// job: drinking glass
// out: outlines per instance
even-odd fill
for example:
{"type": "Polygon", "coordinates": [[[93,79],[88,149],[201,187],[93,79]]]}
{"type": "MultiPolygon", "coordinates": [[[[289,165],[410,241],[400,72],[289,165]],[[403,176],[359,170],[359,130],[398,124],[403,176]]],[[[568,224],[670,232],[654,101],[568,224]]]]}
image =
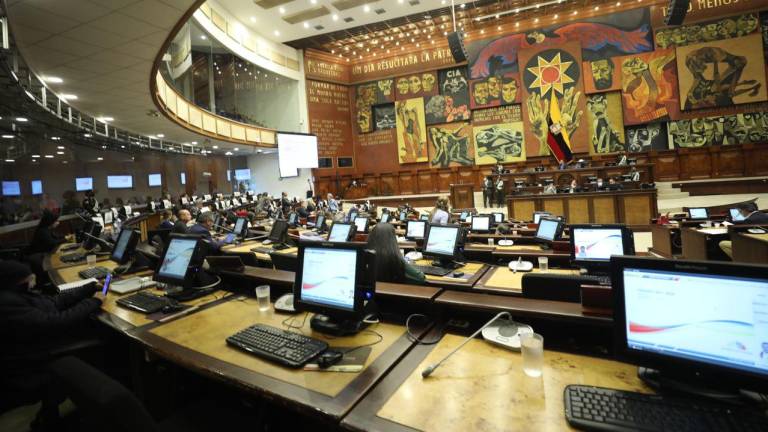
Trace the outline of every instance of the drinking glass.
{"type": "Polygon", "coordinates": [[[91,255],[87,255],[86,260],[87,264],[89,268],[94,268],[97,260],[97,256],[93,254],[89,254],[91,255]]]}
{"type": "Polygon", "coordinates": [[[258,300],[259,308],[260,311],[267,311],[270,306],[270,285],[262,285],[255,288],[255,293],[258,300]]]}
{"type": "Polygon", "coordinates": [[[548,257],[538,257],[539,270],[543,272],[549,271],[548,270],[548,257]]]}
{"type": "Polygon", "coordinates": [[[520,335],[521,341],[521,348],[523,364],[523,369],[526,375],[533,377],[541,377],[543,370],[543,338],[541,335],[534,333],[529,333],[520,335]]]}

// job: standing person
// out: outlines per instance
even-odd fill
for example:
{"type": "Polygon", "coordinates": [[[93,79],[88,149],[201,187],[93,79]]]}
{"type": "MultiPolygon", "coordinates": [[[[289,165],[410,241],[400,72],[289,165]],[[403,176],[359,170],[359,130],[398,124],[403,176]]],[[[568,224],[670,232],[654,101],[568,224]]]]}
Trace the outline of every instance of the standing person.
{"type": "Polygon", "coordinates": [[[448,211],[449,205],[448,199],[444,197],[441,197],[437,199],[435,206],[430,213],[430,223],[433,224],[445,225],[449,222],[450,216],[448,211]]]}
{"type": "Polygon", "coordinates": [[[484,207],[488,208],[492,207],[494,200],[494,192],[495,186],[493,180],[491,176],[486,176],[483,182],[483,197],[484,207]]]}
{"type": "Polygon", "coordinates": [[[339,203],[335,200],[333,194],[328,192],[327,197],[327,201],[328,209],[333,213],[337,212],[339,209],[339,203]]]}
{"type": "Polygon", "coordinates": [[[501,176],[498,176],[496,182],[495,186],[495,190],[497,205],[500,209],[502,207],[504,199],[504,182],[501,176]]]}
{"type": "Polygon", "coordinates": [[[290,212],[292,207],[291,202],[288,198],[288,196],[287,192],[282,192],[281,199],[281,209],[283,213],[284,216],[287,216],[290,212]]]}
{"type": "Polygon", "coordinates": [[[403,258],[398,245],[394,226],[386,223],[378,223],[369,234],[367,242],[367,248],[375,251],[376,257],[375,263],[376,269],[376,280],[380,282],[409,283],[422,284],[425,282],[425,275],[419,270],[414,267],[403,258]]]}

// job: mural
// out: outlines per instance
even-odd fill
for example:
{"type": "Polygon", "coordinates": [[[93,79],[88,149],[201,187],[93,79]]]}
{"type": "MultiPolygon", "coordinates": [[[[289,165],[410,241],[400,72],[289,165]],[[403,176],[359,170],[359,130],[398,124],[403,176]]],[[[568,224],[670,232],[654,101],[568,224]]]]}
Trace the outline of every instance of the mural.
{"type": "Polygon", "coordinates": [[[386,130],[395,128],[396,125],[394,104],[384,104],[386,105],[373,106],[373,113],[375,126],[375,130],[386,130]]]}
{"type": "Polygon", "coordinates": [[[604,154],[624,151],[625,147],[625,141],[624,128],[621,107],[621,97],[619,93],[615,92],[589,95],[586,102],[587,110],[587,120],[589,127],[589,134],[591,141],[589,150],[591,154],[604,154]]]}
{"type": "Polygon", "coordinates": [[[768,142],[768,113],[764,112],[749,113],[674,121],[668,124],[670,148],[701,147],[716,145],[729,145],[768,142]]]}
{"type": "Polygon", "coordinates": [[[397,143],[399,163],[427,162],[427,144],[425,119],[423,98],[413,98],[402,101],[395,101],[395,107],[396,121],[397,143]]]}
{"type": "Polygon", "coordinates": [[[627,151],[632,153],[649,151],[654,150],[668,150],[667,132],[665,123],[658,122],[649,124],[626,127],[625,132],[627,143],[627,151]]]}
{"type": "Polygon", "coordinates": [[[619,56],[614,58],[604,59],[583,63],[584,77],[584,88],[586,94],[591,94],[603,92],[621,90],[621,67],[619,56]]]}
{"type": "Polygon", "coordinates": [[[580,49],[577,43],[567,43],[558,48],[522,50],[520,54],[520,61],[525,67],[522,76],[524,87],[524,109],[526,151],[528,155],[544,156],[551,154],[547,143],[548,119],[551,101],[556,101],[560,109],[562,125],[570,138],[573,152],[588,152],[587,128],[580,123],[586,107],[582,84],[580,49]]]}
{"type": "Polygon", "coordinates": [[[744,36],[757,32],[758,28],[758,15],[754,13],[737,16],[706,22],[661,29],[656,31],[655,38],[657,48],[681,47],[704,42],[709,42],[744,36]]]}
{"type": "Polygon", "coordinates": [[[372,113],[371,106],[366,104],[361,98],[356,101],[356,107],[355,122],[357,129],[359,133],[367,133],[373,131],[372,124],[372,113]]]}
{"type": "Polygon", "coordinates": [[[675,53],[675,49],[664,49],[648,53],[624,57],[621,61],[623,109],[625,125],[635,125],[661,119],[677,119],[679,115],[675,53]]]}
{"type": "Polygon", "coordinates": [[[432,168],[445,168],[455,166],[470,166],[474,164],[474,151],[471,141],[471,126],[467,123],[456,123],[437,126],[428,128],[428,135],[430,148],[429,152],[431,157],[430,164],[432,168]]]}
{"type": "Polygon", "coordinates": [[[526,157],[522,122],[515,122],[478,127],[474,127],[473,130],[475,149],[475,164],[480,165],[525,161],[526,157]]]}
{"type": "Polygon", "coordinates": [[[465,66],[460,68],[448,69],[439,71],[439,93],[444,96],[451,96],[454,107],[459,110],[468,110],[470,97],[469,90],[469,82],[467,79],[467,74],[465,66]]]}
{"type": "Polygon", "coordinates": [[[552,26],[524,33],[513,34],[496,39],[487,39],[470,42],[467,46],[470,76],[473,80],[501,74],[519,72],[518,52],[525,49],[558,46],[568,42],[577,42],[583,51],[579,55],[589,62],[617,56],[647,52],[653,49],[649,9],[643,8],[587,19],[580,22],[552,26]]]}
{"type": "Polygon", "coordinates": [[[749,36],[699,44],[694,44],[677,48],[677,65],[680,95],[681,109],[686,110],[719,107],[767,100],[764,52],[760,49],[754,49],[762,45],[762,35],[755,34],[749,36]]]}
{"type": "Polygon", "coordinates": [[[500,106],[512,104],[520,102],[519,87],[519,78],[514,74],[506,74],[504,75],[493,75],[486,78],[471,81],[471,96],[470,107],[473,109],[500,106]]]}
{"type": "Polygon", "coordinates": [[[364,103],[370,106],[390,102],[394,102],[395,98],[393,85],[394,81],[393,79],[384,79],[375,82],[358,85],[356,88],[357,99],[363,99],[364,103]]]}
{"type": "Polygon", "coordinates": [[[425,105],[426,123],[429,125],[460,121],[465,121],[470,119],[470,111],[465,104],[460,107],[455,107],[453,96],[435,95],[436,96],[425,97],[425,105]]]}
{"type": "Polygon", "coordinates": [[[396,100],[401,100],[418,97],[434,95],[438,92],[437,76],[435,72],[426,72],[397,78],[395,79],[396,91],[396,100]]]}

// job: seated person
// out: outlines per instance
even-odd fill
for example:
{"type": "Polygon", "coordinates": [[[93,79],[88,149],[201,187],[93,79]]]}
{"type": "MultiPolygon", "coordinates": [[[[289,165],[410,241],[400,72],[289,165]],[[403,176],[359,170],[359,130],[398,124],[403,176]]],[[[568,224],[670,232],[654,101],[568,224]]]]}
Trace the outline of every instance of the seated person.
{"type": "Polygon", "coordinates": [[[212,238],[211,231],[214,226],[214,218],[212,212],[205,212],[198,219],[198,223],[189,228],[187,232],[189,234],[193,234],[200,235],[204,239],[210,242],[212,249],[218,250],[227,243],[212,238]]]}
{"type": "Polygon", "coordinates": [[[435,206],[430,213],[430,223],[444,225],[448,223],[450,218],[450,214],[448,212],[449,203],[447,198],[442,197],[437,199],[435,206]]]}
{"type": "Polygon", "coordinates": [[[544,187],[542,193],[545,194],[555,194],[557,193],[557,189],[555,185],[552,183],[550,183],[545,186],[544,187]]]}
{"type": "Polygon", "coordinates": [[[576,179],[572,179],[572,180],[569,186],[566,191],[566,193],[573,193],[582,192],[582,188],[579,185],[576,179]]]}
{"type": "Polygon", "coordinates": [[[302,218],[308,218],[310,214],[310,212],[307,207],[307,202],[304,200],[300,200],[300,205],[296,208],[296,212],[299,217],[302,218]]]}
{"type": "Polygon", "coordinates": [[[623,190],[623,185],[615,180],[615,178],[611,177],[610,179],[609,177],[608,189],[611,190],[623,190]]]}
{"type": "Polygon", "coordinates": [[[174,224],[172,231],[172,233],[181,234],[186,234],[188,231],[188,226],[192,219],[191,213],[187,209],[183,209],[178,211],[178,216],[177,220],[174,224]]]}
{"type": "Polygon", "coordinates": [[[394,226],[386,223],[378,223],[368,235],[367,248],[375,251],[376,255],[376,280],[380,282],[423,284],[425,281],[425,275],[419,270],[413,267],[410,263],[406,262],[400,251],[395,232],[394,226]]]}
{"type": "Polygon", "coordinates": [[[750,225],[763,224],[768,224],[768,214],[762,212],[758,210],[756,204],[744,202],[736,205],[736,207],[741,215],[744,217],[744,221],[737,221],[733,223],[740,224],[750,225]]]}
{"type": "Polygon", "coordinates": [[[603,179],[598,177],[595,186],[595,190],[598,191],[602,191],[607,190],[607,185],[603,183],[603,179]]]}
{"type": "Polygon", "coordinates": [[[28,253],[32,254],[37,253],[52,253],[60,244],[64,243],[68,240],[71,240],[71,236],[64,237],[57,234],[55,231],[59,224],[59,216],[47,209],[42,212],[41,218],[35,231],[29,247],[28,253]]]}
{"type": "Polygon", "coordinates": [[[161,214],[161,221],[157,228],[160,229],[173,229],[175,225],[173,213],[169,210],[164,210],[161,214]]]}

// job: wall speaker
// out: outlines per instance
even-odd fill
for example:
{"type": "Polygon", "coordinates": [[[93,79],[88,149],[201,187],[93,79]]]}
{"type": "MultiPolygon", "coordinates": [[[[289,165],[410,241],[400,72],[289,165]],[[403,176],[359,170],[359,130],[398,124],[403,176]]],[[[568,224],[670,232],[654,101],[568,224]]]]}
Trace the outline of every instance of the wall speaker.
{"type": "Polygon", "coordinates": [[[464,44],[463,36],[461,32],[453,32],[449,33],[447,37],[451,53],[456,62],[459,63],[463,62],[467,60],[467,53],[464,44]]]}
{"type": "Polygon", "coordinates": [[[689,8],[690,0],[670,0],[668,7],[666,11],[665,21],[664,21],[666,25],[681,25],[685,18],[688,8],[689,8]]]}

